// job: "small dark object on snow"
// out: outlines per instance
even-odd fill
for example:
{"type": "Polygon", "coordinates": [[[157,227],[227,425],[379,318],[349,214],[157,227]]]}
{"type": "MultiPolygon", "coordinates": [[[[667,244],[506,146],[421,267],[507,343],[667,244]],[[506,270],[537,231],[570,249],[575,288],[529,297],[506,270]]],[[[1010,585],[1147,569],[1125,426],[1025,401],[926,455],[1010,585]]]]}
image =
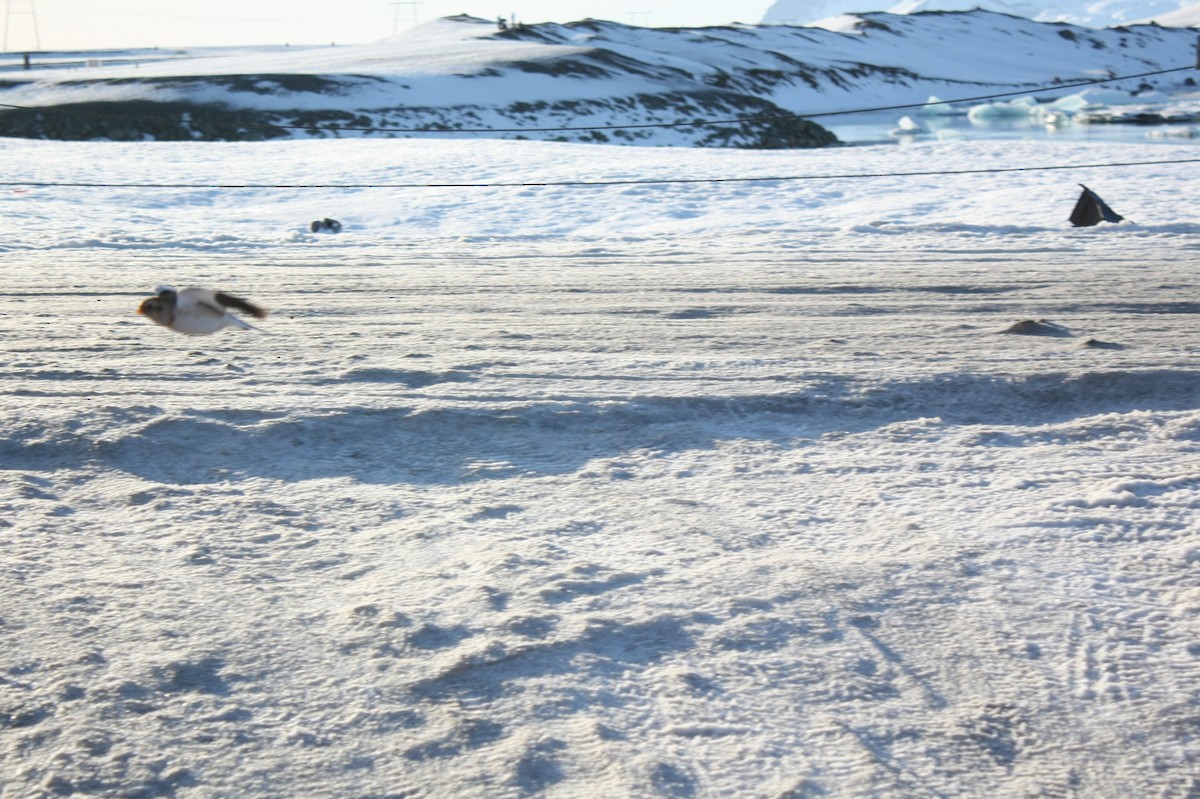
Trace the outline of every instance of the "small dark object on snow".
{"type": "Polygon", "coordinates": [[[1066,327],[1044,320],[1026,320],[1013,324],[1001,332],[1005,334],[1040,336],[1069,337],[1071,333],[1066,327]]]}
{"type": "Polygon", "coordinates": [[[1084,347],[1095,349],[1118,350],[1125,349],[1125,345],[1117,343],[1104,341],[1092,338],[1083,343],[1084,347]]]}
{"type": "Polygon", "coordinates": [[[1096,194],[1083,184],[1079,184],[1083,190],[1069,218],[1070,222],[1075,226],[1093,226],[1102,221],[1114,223],[1122,221],[1123,217],[1114,211],[1096,194]]]}
{"type": "Polygon", "coordinates": [[[337,233],[341,231],[342,227],[341,223],[336,220],[326,218],[322,220],[316,220],[311,223],[310,228],[312,232],[328,232],[337,233]]]}

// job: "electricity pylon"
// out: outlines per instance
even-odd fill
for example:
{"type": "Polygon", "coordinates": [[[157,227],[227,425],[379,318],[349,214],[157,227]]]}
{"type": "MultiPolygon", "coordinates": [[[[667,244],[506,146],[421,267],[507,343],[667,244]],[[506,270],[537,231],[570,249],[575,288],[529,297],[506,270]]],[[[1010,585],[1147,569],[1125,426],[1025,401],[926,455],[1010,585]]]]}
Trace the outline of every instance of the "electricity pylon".
{"type": "Polygon", "coordinates": [[[11,26],[11,21],[14,16],[29,16],[32,22],[35,50],[41,50],[40,37],[37,22],[35,0],[6,0],[4,32],[2,48],[6,53],[9,49],[9,33],[11,26]]]}
{"type": "Polygon", "coordinates": [[[411,14],[411,20],[414,26],[418,23],[417,12],[417,6],[422,4],[419,2],[391,2],[390,4],[394,6],[393,23],[393,37],[397,35],[399,20],[401,6],[408,6],[411,14]]]}

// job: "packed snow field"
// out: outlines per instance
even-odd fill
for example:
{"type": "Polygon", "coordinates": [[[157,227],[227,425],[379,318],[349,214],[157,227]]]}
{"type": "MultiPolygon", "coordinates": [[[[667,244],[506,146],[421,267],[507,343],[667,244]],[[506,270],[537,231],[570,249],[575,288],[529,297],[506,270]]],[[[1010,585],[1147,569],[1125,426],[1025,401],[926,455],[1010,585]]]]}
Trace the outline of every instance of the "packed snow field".
{"type": "MultiPolygon", "coordinates": [[[[9,186],[0,197],[4,274],[0,300],[0,796],[234,797],[1195,797],[1200,795],[1200,341],[1200,214],[1194,202],[1195,164],[1051,172],[728,183],[384,189],[98,189],[9,186]],[[262,331],[183,337],[133,313],[160,283],[219,287],[271,308],[262,331]],[[1066,223],[1082,182],[1130,221],[1075,230],[1066,223]],[[309,222],[329,216],[344,224],[339,235],[310,233],[309,222]]],[[[7,182],[382,184],[791,176],[1192,159],[1195,146],[968,142],[763,153],[500,142],[354,141],[128,145],[5,140],[0,142],[7,182]]]]}

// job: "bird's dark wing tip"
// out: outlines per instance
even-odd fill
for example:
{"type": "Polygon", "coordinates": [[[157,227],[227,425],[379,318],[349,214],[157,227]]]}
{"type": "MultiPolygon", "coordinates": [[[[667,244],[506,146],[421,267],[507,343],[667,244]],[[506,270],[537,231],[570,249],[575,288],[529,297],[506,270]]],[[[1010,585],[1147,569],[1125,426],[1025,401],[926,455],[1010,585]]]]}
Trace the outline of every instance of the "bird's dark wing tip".
{"type": "Polygon", "coordinates": [[[249,314],[256,318],[261,319],[267,317],[267,311],[264,309],[236,296],[223,292],[218,292],[214,295],[217,301],[223,308],[232,308],[249,314]]]}

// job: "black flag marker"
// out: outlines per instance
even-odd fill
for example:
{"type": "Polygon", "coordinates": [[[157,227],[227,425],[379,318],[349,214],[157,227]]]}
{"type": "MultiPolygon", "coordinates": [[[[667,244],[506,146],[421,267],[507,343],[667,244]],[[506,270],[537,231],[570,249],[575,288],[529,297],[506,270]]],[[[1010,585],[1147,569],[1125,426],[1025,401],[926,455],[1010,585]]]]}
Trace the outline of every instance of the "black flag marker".
{"type": "Polygon", "coordinates": [[[1083,184],[1079,184],[1083,190],[1069,218],[1070,222],[1075,226],[1092,226],[1104,221],[1114,223],[1122,221],[1123,217],[1114,211],[1096,194],[1083,184]]]}

